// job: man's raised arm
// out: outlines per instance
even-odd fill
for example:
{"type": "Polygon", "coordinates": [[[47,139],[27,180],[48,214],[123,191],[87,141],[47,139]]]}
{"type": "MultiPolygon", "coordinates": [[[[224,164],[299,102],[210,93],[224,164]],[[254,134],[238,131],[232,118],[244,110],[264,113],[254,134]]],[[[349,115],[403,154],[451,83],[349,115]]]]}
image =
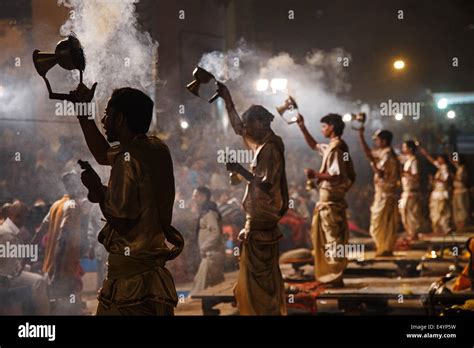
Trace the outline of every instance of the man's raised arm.
{"type": "Polygon", "coordinates": [[[377,165],[374,157],[371,150],[366,141],[364,136],[364,132],[365,128],[361,127],[359,130],[359,137],[360,143],[364,153],[372,168],[379,176],[383,176],[383,171],[377,168],[377,165]]]}
{"type": "Polygon", "coordinates": [[[243,131],[244,125],[240,117],[235,109],[234,102],[233,104],[232,98],[228,89],[223,83],[217,82],[218,90],[218,94],[224,99],[230,122],[234,130],[237,135],[243,136],[243,131]]]}
{"type": "MultiPolygon", "coordinates": [[[[87,117],[78,116],[80,126],[84,135],[86,143],[90,151],[98,163],[102,165],[109,165],[107,158],[107,152],[110,146],[105,138],[99,130],[94,120],[87,117]]],[[[80,84],[76,90],[70,93],[75,103],[89,103],[92,101],[97,83],[95,83],[90,90],[84,84],[80,84]]]]}
{"type": "Polygon", "coordinates": [[[316,139],[310,134],[305,125],[303,116],[300,114],[298,114],[297,119],[297,123],[304,136],[305,140],[310,148],[314,150],[316,149],[317,143],[316,139]]]}

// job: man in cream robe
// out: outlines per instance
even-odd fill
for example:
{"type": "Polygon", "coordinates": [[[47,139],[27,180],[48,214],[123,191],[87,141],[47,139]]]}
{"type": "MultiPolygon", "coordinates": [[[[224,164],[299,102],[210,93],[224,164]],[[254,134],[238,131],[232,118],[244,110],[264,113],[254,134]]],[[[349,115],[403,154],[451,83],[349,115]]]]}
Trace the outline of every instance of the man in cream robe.
{"type": "Polygon", "coordinates": [[[346,213],[347,204],[344,196],[355,180],[355,173],[347,144],[341,138],[345,125],[340,115],[330,114],[321,119],[323,135],[331,140],[328,144],[320,144],[310,135],[305,126],[303,117],[298,115],[298,123],[309,146],[318,152],[322,157],[321,167],[319,173],[311,169],[306,169],[306,173],[309,179],[318,178],[319,196],[319,201],[316,205],[313,217],[311,232],[313,244],[315,261],[315,275],[317,280],[330,286],[343,286],[342,276],[347,264],[347,255],[339,256],[336,250],[347,245],[349,234],[346,213]]]}
{"type": "Polygon", "coordinates": [[[450,195],[452,190],[452,184],[450,175],[446,160],[443,156],[439,156],[435,159],[429,155],[424,148],[420,148],[420,151],[437,170],[432,180],[432,191],[430,195],[429,207],[432,230],[433,233],[439,233],[446,234],[452,232],[452,215],[450,195]]]}
{"type": "Polygon", "coordinates": [[[418,233],[421,226],[422,218],[420,182],[420,173],[419,162],[415,155],[416,151],[416,144],[412,141],[405,141],[402,146],[402,156],[400,156],[402,164],[402,176],[401,180],[402,186],[402,194],[399,203],[399,209],[403,226],[409,238],[414,240],[418,238],[418,233]]]}
{"type": "Polygon", "coordinates": [[[360,128],[359,134],[362,147],[374,171],[374,180],[375,194],[373,203],[371,207],[370,233],[375,243],[377,252],[377,256],[390,256],[393,252],[393,248],[397,238],[397,233],[399,225],[398,200],[397,190],[399,177],[399,172],[398,168],[399,164],[391,145],[393,136],[391,132],[386,130],[377,131],[373,137],[376,145],[376,149],[371,150],[365,141],[363,133],[365,128],[360,128]]]}
{"type": "Polygon", "coordinates": [[[468,182],[469,184],[467,169],[465,164],[461,158],[457,161],[453,161],[456,171],[453,182],[453,195],[452,199],[453,211],[453,219],[456,227],[461,228],[465,226],[469,222],[470,206],[469,187],[468,182]]]}
{"type": "Polygon", "coordinates": [[[243,204],[246,215],[246,225],[239,235],[241,241],[240,268],[236,286],[234,290],[240,315],[283,315],[287,314],[283,279],[279,266],[279,239],[283,236],[278,227],[278,222],[288,209],[289,198],[285,170],[284,145],[282,139],[273,133],[270,126],[274,116],[260,105],[253,105],[244,113],[241,120],[236,111],[228,89],[224,85],[219,84],[219,94],[224,99],[231,124],[236,134],[242,136],[246,147],[255,152],[250,171],[246,170],[243,166],[237,163],[226,163],[227,170],[236,173],[248,182],[243,200],[243,204]]]}

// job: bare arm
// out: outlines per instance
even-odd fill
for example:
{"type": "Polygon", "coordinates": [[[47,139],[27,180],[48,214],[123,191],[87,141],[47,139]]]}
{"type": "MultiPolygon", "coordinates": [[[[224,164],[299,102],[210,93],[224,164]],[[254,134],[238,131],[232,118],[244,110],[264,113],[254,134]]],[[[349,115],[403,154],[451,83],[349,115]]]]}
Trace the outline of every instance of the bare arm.
{"type": "Polygon", "coordinates": [[[435,166],[436,166],[436,162],[434,158],[427,152],[425,148],[423,148],[420,144],[419,149],[419,151],[429,162],[435,166]]]}
{"type": "Polygon", "coordinates": [[[217,82],[218,90],[219,95],[223,98],[225,102],[226,108],[229,118],[229,120],[234,130],[237,135],[243,136],[243,131],[244,125],[242,121],[235,108],[232,98],[228,89],[223,83],[217,82]]]}
{"type": "MultiPolygon", "coordinates": [[[[108,165],[107,152],[110,146],[104,137],[100,132],[94,120],[88,117],[78,116],[79,122],[88,147],[97,162],[102,165],[108,165]]],[[[83,84],[79,85],[76,90],[70,92],[70,95],[73,101],[77,103],[90,103],[93,98],[97,84],[96,82],[90,89],[83,84]]]]}
{"type": "Polygon", "coordinates": [[[107,158],[107,152],[110,146],[106,139],[100,132],[96,124],[93,119],[89,119],[84,117],[78,117],[80,125],[86,141],[87,146],[98,163],[102,165],[109,165],[107,158]]]}
{"type": "Polygon", "coordinates": [[[383,176],[383,171],[377,168],[376,162],[371,150],[366,141],[364,135],[364,127],[359,128],[359,139],[364,153],[372,168],[379,176],[383,176]]]}
{"type": "Polygon", "coordinates": [[[303,116],[300,114],[298,114],[297,123],[301,130],[308,145],[311,149],[315,150],[318,143],[317,142],[312,136],[309,132],[305,126],[303,116]]]}
{"type": "Polygon", "coordinates": [[[362,126],[359,131],[359,138],[361,145],[361,146],[366,157],[372,165],[375,161],[375,160],[372,154],[371,150],[366,141],[364,135],[364,129],[362,126]]]}

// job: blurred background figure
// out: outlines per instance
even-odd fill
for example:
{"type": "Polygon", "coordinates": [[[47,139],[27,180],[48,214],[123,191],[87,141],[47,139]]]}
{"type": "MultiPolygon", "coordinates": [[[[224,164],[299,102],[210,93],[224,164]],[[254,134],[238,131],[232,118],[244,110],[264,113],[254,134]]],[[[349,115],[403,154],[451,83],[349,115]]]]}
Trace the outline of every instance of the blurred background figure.
{"type": "Polygon", "coordinates": [[[453,218],[456,228],[459,229],[465,227],[469,223],[470,215],[469,179],[466,166],[465,157],[461,155],[457,155],[457,160],[452,159],[452,156],[447,156],[455,168],[455,172],[453,180],[453,194],[452,198],[453,218]]]}
{"type": "Polygon", "coordinates": [[[400,155],[400,160],[402,168],[401,176],[402,192],[401,198],[399,203],[399,207],[402,223],[409,239],[416,240],[421,226],[422,216],[420,182],[420,169],[419,162],[415,155],[416,153],[417,147],[414,141],[409,140],[403,143],[402,148],[402,155],[400,155]]]}
{"type": "MultiPolygon", "coordinates": [[[[82,289],[82,282],[81,278],[83,273],[80,263],[81,216],[80,204],[80,200],[84,193],[79,176],[76,172],[72,171],[63,175],[62,180],[67,193],[53,204],[43,222],[37,234],[37,239],[46,234],[46,241],[45,252],[42,270],[51,281],[51,297],[57,299],[57,303],[65,303],[75,304],[79,302],[77,296],[82,289]]],[[[61,311],[64,309],[57,306],[56,311],[61,311]]],[[[64,308],[67,311],[72,310],[64,308]]]]}
{"type": "MultiPolygon", "coordinates": [[[[31,302],[31,308],[23,308],[23,314],[46,315],[50,313],[49,299],[47,290],[48,286],[46,281],[41,275],[29,272],[24,268],[27,259],[8,257],[0,257],[0,281],[3,277],[4,281],[0,282],[0,293],[4,290],[13,293],[22,287],[27,287],[30,292],[30,297],[26,299],[22,298],[18,300],[24,303],[31,302]]],[[[16,200],[13,204],[9,205],[7,212],[7,218],[0,227],[0,244],[5,245],[9,244],[18,247],[25,244],[29,244],[29,241],[22,239],[20,232],[28,218],[28,207],[23,203],[16,200]]],[[[15,305],[11,303],[4,304],[0,304],[0,314],[10,305],[15,305]]],[[[2,314],[16,314],[7,312],[2,314]]],[[[5,296],[0,297],[5,298],[5,296]]]]}
{"type": "Polygon", "coordinates": [[[0,225],[2,225],[8,217],[8,209],[10,208],[11,204],[9,203],[4,203],[1,208],[0,211],[0,225]]]}
{"type": "Polygon", "coordinates": [[[452,192],[452,182],[446,159],[443,155],[438,155],[436,159],[429,155],[427,151],[422,147],[420,145],[420,153],[427,158],[430,163],[437,168],[437,170],[432,180],[432,190],[429,203],[430,216],[432,227],[432,232],[434,233],[447,234],[452,232],[452,212],[450,196],[452,192]]]}
{"type": "Polygon", "coordinates": [[[217,284],[224,281],[224,269],[225,255],[224,236],[222,232],[222,220],[216,204],[211,199],[211,192],[206,186],[200,186],[193,191],[193,200],[196,204],[198,208],[199,214],[197,221],[196,231],[198,238],[198,243],[201,259],[199,267],[195,277],[193,287],[191,291],[191,296],[206,288],[217,284]]]}

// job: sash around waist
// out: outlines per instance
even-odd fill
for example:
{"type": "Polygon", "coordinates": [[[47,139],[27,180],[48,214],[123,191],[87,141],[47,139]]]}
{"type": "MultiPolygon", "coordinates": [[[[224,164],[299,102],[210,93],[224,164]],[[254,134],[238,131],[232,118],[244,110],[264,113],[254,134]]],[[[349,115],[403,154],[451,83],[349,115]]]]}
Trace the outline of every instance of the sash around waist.
{"type": "Polygon", "coordinates": [[[252,219],[251,217],[247,216],[246,218],[245,229],[249,230],[270,231],[277,229],[278,225],[278,221],[260,220],[252,219]]]}
{"type": "Polygon", "coordinates": [[[142,273],[144,273],[153,269],[156,267],[165,267],[165,257],[149,258],[135,258],[119,254],[109,254],[108,261],[108,277],[112,279],[127,278],[142,273]]]}

